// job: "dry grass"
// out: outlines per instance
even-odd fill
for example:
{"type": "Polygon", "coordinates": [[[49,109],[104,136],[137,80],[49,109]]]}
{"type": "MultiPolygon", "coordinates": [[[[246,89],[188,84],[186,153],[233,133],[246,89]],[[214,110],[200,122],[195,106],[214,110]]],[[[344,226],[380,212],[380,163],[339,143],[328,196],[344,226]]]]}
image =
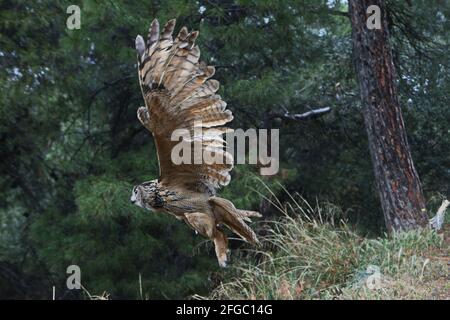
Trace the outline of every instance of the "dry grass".
{"type": "Polygon", "coordinates": [[[329,205],[312,207],[300,198],[291,197],[292,203],[283,205],[275,200],[273,204],[285,214],[281,220],[270,223],[262,240],[263,250],[242,252],[237,265],[231,267],[229,279],[214,290],[209,298],[216,299],[450,299],[448,260],[448,255],[443,257],[443,235],[430,230],[422,230],[395,234],[376,239],[368,239],[360,236],[341,221],[336,223],[339,210],[335,207],[329,205]],[[369,285],[375,270],[379,270],[380,277],[375,286],[369,285]]]}

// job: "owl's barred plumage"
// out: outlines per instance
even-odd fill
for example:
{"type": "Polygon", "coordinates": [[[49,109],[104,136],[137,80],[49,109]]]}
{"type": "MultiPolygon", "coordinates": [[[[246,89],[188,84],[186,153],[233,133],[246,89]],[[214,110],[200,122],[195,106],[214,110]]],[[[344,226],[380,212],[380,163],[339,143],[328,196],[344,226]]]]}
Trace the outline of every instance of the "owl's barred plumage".
{"type": "Polygon", "coordinates": [[[224,141],[222,135],[231,130],[223,125],[234,119],[231,111],[226,109],[226,104],[217,93],[219,82],[210,78],[215,74],[215,68],[199,61],[200,51],[195,42],[199,31],[188,32],[186,27],[181,28],[176,38],[172,38],[176,20],[169,20],[160,33],[159,22],[155,19],[150,26],[146,44],[142,36],[138,35],[136,39],[139,82],[146,106],[138,108],[137,116],[141,123],[152,133],[156,146],[160,170],[158,179],[134,187],[131,201],[140,206],[149,210],[167,212],[184,221],[200,234],[214,241],[217,257],[220,265],[225,267],[227,260],[227,237],[219,227],[224,224],[245,240],[253,244],[259,244],[256,234],[244,221],[250,221],[250,217],[261,217],[258,212],[236,209],[230,201],[215,196],[217,188],[228,185],[231,179],[230,172],[233,167],[233,158],[224,148],[224,141]],[[170,140],[175,129],[185,129],[190,133],[190,137],[182,142],[192,147],[191,163],[175,164],[171,158],[172,149],[180,142],[170,140]],[[197,163],[193,159],[202,160],[205,152],[218,161],[197,163]],[[200,154],[193,144],[201,146],[200,154]]]}

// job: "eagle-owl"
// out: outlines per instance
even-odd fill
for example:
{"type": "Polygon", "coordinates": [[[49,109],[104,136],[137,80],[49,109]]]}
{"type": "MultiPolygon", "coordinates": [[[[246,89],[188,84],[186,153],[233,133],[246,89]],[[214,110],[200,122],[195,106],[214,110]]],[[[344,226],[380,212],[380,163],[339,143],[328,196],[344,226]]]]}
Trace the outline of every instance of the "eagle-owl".
{"type": "Polygon", "coordinates": [[[141,35],[137,35],[136,42],[139,81],[145,104],[137,110],[137,116],[140,121],[153,135],[159,163],[159,179],[143,183],[133,188],[131,202],[143,208],[157,212],[168,213],[185,222],[197,232],[213,241],[219,265],[223,267],[227,265],[227,238],[220,226],[225,225],[245,240],[253,244],[260,244],[253,230],[244,221],[250,221],[250,217],[261,217],[258,212],[238,209],[228,200],[215,196],[217,188],[229,184],[233,157],[225,150],[222,135],[231,129],[222,126],[234,119],[231,111],[226,109],[226,104],[217,93],[219,82],[210,78],[216,73],[214,67],[208,66],[203,62],[199,62],[200,52],[195,42],[199,31],[188,32],[186,27],[182,28],[175,39],[171,38],[175,25],[175,20],[168,21],[161,32],[156,18],[151,25],[146,43],[141,35]],[[174,164],[171,159],[172,148],[179,142],[170,140],[175,129],[185,129],[192,133],[191,140],[184,141],[191,145],[201,145],[201,151],[211,152],[223,160],[212,163],[174,164]],[[198,126],[208,130],[198,134],[198,126]]]}

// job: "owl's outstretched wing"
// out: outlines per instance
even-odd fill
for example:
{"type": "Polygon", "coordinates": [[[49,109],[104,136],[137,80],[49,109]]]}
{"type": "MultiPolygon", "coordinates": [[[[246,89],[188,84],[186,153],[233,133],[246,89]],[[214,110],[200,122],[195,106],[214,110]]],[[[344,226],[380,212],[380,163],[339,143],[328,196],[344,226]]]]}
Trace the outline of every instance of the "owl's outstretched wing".
{"type": "MultiPolygon", "coordinates": [[[[136,39],[136,48],[138,55],[138,73],[145,106],[138,109],[138,118],[145,127],[152,132],[157,150],[160,169],[160,181],[167,185],[179,185],[214,195],[216,188],[229,184],[233,159],[231,155],[224,150],[224,142],[222,135],[231,129],[221,127],[233,119],[231,111],[226,109],[226,103],[216,93],[219,87],[218,81],[210,79],[215,72],[215,68],[199,61],[200,49],[194,44],[198,34],[197,30],[189,33],[184,26],[173,41],[172,35],[175,25],[175,20],[169,20],[160,33],[159,22],[155,18],[150,27],[147,42],[139,35],[136,39]],[[171,138],[176,128],[190,134],[183,139],[184,150],[191,149],[191,154],[174,153],[174,155],[191,161],[173,161],[171,154],[176,145],[181,146],[179,140],[173,142],[171,138]],[[212,161],[206,161],[203,157],[206,153],[212,161]]],[[[177,132],[182,135],[181,131],[177,132]]]]}

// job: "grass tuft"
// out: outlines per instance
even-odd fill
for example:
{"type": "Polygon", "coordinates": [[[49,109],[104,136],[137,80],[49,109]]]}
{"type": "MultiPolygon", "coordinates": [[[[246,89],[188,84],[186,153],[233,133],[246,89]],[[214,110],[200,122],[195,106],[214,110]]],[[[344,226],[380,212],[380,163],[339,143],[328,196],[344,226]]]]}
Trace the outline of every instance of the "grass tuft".
{"type": "Polygon", "coordinates": [[[278,201],[273,202],[283,214],[283,218],[267,224],[262,239],[263,246],[261,250],[248,250],[239,252],[240,257],[234,257],[237,264],[231,267],[227,280],[216,288],[209,297],[213,299],[409,299],[448,298],[448,259],[435,259],[426,257],[442,248],[444,236],[428,229],[398,233],[374,239],[365,238],[359,235],[341,220],[337,219],[341,215],[338,208],[328,204],[312,206],[300,197],[291,196],[291,203],[282,204],[278,201]]]}

